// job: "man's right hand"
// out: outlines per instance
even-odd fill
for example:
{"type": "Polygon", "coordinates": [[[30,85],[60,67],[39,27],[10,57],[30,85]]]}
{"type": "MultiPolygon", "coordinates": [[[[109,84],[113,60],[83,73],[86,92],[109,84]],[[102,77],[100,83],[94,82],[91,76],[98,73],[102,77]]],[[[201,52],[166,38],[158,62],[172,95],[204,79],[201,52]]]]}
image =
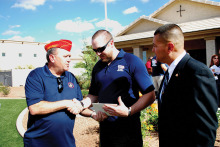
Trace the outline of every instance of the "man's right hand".
{"type": "Polygon", "coordinates": [[[81,103],[80,104],[80,100],[79,102],[78,100],[74,98],[74,99],[68,102],[67,105],[67,110],[71,112],[71,113],[76,115],[80,113],[83,109],[83,107],[81,103]]]}

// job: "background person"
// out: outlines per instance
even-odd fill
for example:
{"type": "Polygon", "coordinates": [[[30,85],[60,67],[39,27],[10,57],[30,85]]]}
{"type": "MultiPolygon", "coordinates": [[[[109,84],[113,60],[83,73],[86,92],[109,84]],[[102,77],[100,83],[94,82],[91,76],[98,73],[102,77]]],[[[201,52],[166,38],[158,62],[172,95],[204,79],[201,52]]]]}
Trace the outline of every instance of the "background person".
{"type": "MultiPolygon", "coordinates": [[[[212,71],[213,74],[215,78],[218,92],[218,98],[220,98],[220,70],[219,63],[219,59],[218,55],[213,55],[211,58],[210,66],[209,66],[211,71],[212,71]]],[[[218,103],[219,105],[219,102],[218,103]]]]}
{"type": "Polygon", "coordinates": [[[152,69],[151,62],[153,57],[151,55],[148,59],[148,60],[145,65],[147,69],[149,75],[151,76],[152,74],[152,69]]]}
{"type": "Polygon", "coordinates": [[[165,64],[158,61],[157,62],[156,56],[154,56],[151,61],[152,72],[152,76],[153,82],[155,89],[155,93],[157,94],[162,80],[165,72],[166,72],[167,68],[167,66],[165,64]]]}
{"type": "Polygon", "coordinates": [[[73,130],[75,118],[75,115],[66,110],[70,107],[74,109],[74,111],[79,113],[82,106],[78,100],[82,100],[81,90],[77,82],[75,77],[72,73],[68,72],[71,54],[70,53],[72,42],[69,40],[58,40],[45,45],[45,49],[47,52],[47,59],[48,63],[43,67],[37,68],[30,72],[27,78],[25,86],[25,91],[27,104],[29,109],[28,128],[24,136],[24,146],[27,147],[31,146],[32,147],[64,147],[75,147],[75,140],[73,134],[73,130]],[[73,101],[73,98],[78,99],[73,101]]]}
{"type": "Polygon", "coordinates": [[[93,68],[91,85],[89,91],[89,95],[83,101],[85,108],[89,107],[94,102],[106,103],[119,104],[116,106],[106,105],[102,108],[111,115],[113,115],[108,117],[105,113],[99,111],[98,113],[92,112],[87,109],[82,112],[82,114],[89,116],[91,115],[95,120],[100,121],[100,147],[114,147],[119,146],[134,147],[142,147],[143,145],[141,130],[140,111],[150,105],[155,99],[154,87],[147,72],[146,68],[143,62],[138,57],[115,48],[113,38],[109,32],[105,30],[99,30],[93,35],[92,40],[92,45],[93,49],[100,58],[100,59],[93,68]],[[139,91],[142,91],[143,96],[139,98],[139,91]]]}
{"type": "Polygon", "coordinates": [[[160,90],[158,95],[159,121],[159,143],[160,147],[176,147],[177,145],[180,147],[213,147],[215,142],[216,134],[216,130],[218,126],[218,121],[216,115],[218,106],[217,103],[217,91],[214,77],[209,68],[204,64],[194,59],[188,55],[184,49],[184,36],[180,27],[175,24],[168,24],[158,28],[154,33],[153,44],[153,52],[155,52],[158,61],[169,64],[169,68],[164,77],[163,84],[161,84],[160,90]]]}

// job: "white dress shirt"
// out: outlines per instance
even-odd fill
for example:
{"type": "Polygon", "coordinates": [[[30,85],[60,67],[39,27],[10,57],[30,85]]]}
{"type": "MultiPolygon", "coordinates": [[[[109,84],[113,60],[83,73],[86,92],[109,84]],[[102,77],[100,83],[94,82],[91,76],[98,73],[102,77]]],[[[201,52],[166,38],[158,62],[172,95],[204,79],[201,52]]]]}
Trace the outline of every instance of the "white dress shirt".
{"type": "Polygon", "coordinates": [[[171,76],[172,76],[173,72],[177,65],[184,56],[185,56],[186,52],[184,49],[184,52],[179,55],[170,65],[168,70],[169,76],[169,80],[171,76]]]}

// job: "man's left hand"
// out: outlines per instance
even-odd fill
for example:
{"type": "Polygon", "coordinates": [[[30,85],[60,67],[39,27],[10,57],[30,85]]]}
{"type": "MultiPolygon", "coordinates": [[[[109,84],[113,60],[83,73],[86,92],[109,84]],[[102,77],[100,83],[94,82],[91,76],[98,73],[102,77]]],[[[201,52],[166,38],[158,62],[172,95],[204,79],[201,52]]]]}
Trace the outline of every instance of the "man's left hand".
{"type": "Polygon", "coordinates": [[[103,109],[108,113],[113,116],[126,117],[128,116],[128,107],[126,107],[121,99],[121,96],[119,96],[118,99],[119,105],[115,106],[106,104],[103,106],[103,109]]]}

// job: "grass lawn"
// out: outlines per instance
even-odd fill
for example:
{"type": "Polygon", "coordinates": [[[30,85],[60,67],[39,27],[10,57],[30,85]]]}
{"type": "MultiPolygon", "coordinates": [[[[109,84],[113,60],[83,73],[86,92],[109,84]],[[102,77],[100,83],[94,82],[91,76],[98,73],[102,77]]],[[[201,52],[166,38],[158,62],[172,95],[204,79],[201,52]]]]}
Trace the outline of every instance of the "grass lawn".
{"type": "Polygon", "coordinates": [[[0,111],[0,147],[23,147],[23,139],[19,134],[17,131],[16,126],[16,121],[18,116],[25,107],[27,106],[26,103],[25,99],[0,99],[0,106],[1,104],[0,111]]]}

